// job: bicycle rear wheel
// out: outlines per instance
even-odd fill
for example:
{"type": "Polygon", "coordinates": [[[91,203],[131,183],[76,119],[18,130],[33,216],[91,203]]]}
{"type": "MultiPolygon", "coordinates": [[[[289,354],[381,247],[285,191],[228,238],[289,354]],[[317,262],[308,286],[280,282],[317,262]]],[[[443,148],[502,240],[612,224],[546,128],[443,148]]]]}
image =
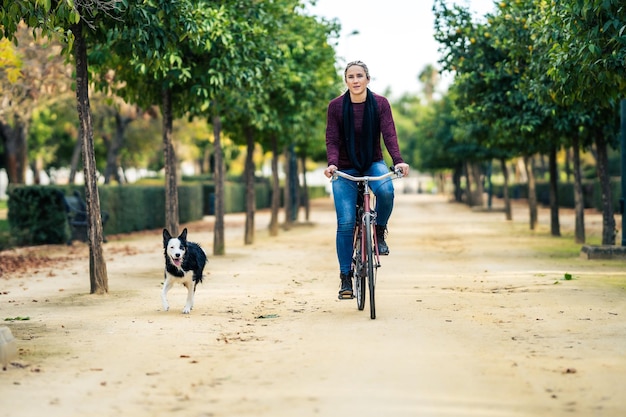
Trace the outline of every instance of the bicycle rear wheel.
{"type": "Polygon", "coordinates": [[[371,220],[371,218],[368,214],[365,218],[365,228],[364,232],[365,246],[365,265],[364,265],[368,282],[370,309],[370,319],[376,319],[375,301],[375,273],[374,262],[373,233],[373,226],[371,220]]]}
{"type": "Polygon", "coordinates": [[[352,262],[352,271],[354,282],[354,290],[357,301],[358,310],[363,310],[365,305],[365,279],[364,270],[362,262],[361,235],[361,227],[360,223],[355,227],[354,248],[352,262]]]}

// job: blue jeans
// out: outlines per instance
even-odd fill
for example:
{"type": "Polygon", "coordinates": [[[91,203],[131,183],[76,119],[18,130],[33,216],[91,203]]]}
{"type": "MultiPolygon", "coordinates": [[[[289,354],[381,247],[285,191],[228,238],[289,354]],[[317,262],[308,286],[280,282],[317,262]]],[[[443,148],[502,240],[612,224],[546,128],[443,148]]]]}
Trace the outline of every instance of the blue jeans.
{"type": "MultiPolygon", "coordinates": [[[[357,199],[358,183],[340,177],[332,183],[333,195],[337,219],[336,248],[341,273],[349,273],[351,266],[353,247],[353,235],[356,218],[356,212],[355,208],[357,199]]],[[[377,213],[376,224],[382,226],[386,226],[393,208],[394,194],[394,189],[391,177],[381,181],[369,182],[370,188],[376,197],[376,208],[377,213]]],[[[367,171],[362,174],[365,176],[378,176],[386,174],[390,170],[382,160],[373,163],[367,171]]],[[[359,176],[358,170],[343,170],[350,175],[359,176]]]]}

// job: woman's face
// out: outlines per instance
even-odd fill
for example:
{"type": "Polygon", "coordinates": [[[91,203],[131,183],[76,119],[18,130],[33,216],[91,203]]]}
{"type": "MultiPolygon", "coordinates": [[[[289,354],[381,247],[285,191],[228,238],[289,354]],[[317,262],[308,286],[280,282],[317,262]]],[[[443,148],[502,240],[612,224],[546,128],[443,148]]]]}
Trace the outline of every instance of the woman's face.
{"type": "Polygon", "coordinates": [[[345,74],[345,81],[350,92],[352,96],[360,96],[366,94],[366,89],[369,82],[365,70],[361,66],[357,65],[351,65],[347,70],[345,74]]]}

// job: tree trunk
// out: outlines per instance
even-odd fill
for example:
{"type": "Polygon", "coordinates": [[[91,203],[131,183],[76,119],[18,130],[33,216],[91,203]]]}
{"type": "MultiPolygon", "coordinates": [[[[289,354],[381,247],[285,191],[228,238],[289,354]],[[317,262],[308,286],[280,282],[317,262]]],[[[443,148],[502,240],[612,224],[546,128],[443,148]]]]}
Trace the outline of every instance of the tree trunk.
{"type": "Polygon", "coordinates": [[[301,196],[301,206],[303,206],[305,211],[305,220],[307,223],[310,219],[310,203],[308,186],[306,178],[306,154],[303,153],[301,156],[301,162],[303,183],[302,187],[301,196]]]}
{"type": "Polygon", "coordinates": [[[580,140],[579,133],[575,132],[572,137],[572,151],[574,182],[575,221],[575,242],[581,244],[585,243],[584,208],[584,203],[582,183],[581,165],[580,156],[580,140]]]}
{"type": "Polygon", "coordinates": [[[470,162],[466,161],[464,165],[465,165],[466,188],[466,204],[470,207],[474,206],[473,197],[473,189],[471,179],[472,178],[471,167],[470,162]]]}
{"type": "Polygon", "coordinates": [[[481,179],[481,172],[480,167],[478,163],[469,161],[470,162],[466,162],[466,174],[467,184],[468,204],[470,207],[477,206],[483,206],[483,194],[484,188],[481,179]]]}
{"type": "Polygon", "coordinates": [[[224,222],[224,167],[223,154],[221,146],[221,120],[216,110],[214,110],[213,122],[214,144],[214,156],[215,164],[214,168],[215,186],[215,215],[214,234],[213,255],[225,255],[224,222]]]}
{"type": "Polygon", "coordinates": [[[88,75],[87,48],[83,34],[83,26],[82,21],[71,27],[75,38],[74,45],[74,56],[76,63],[76,90],[78,114],[80,123],[79,136],[83,145],[83,159],[85,182],[85,198],[89,223],[88,227],[90,279],[91,293],[103,294],[108,292],[108,281],[106,265],[102,250],[103,236],[99,196],[97,181],[92,119],[88,91],[89,86],[88,75]]]}
{"type": "Polygon", "coordinates": [[[72,156],[71,161],[70,171],[68,180],[69,184],[75,184],[76,180],[76,174],[78,170],[78,167],[80,163],[80,159],[83,141],[79,134],[79,136],[75,144],[72,156]]]}
{"type": "Polygon", "coordinates": [[[9,183],[18,184],[24,184],[27,164],[26,139],[28,128],[22,116],[16,114],[13,118],[13,128],[8,124],[0,123],[0,127],[3,146],[4,146],[5,162],[6,171],[9,183]]]}
{"type": "Polygon", "coordinates": [[[506,220],[512,220],[512,215],[511,202],[509,194],[509,174],[508,169],[505,158],[500,158],[501,167],[504,179],[503,194],[504,206],[505,216],[506,220]]]}
{"type": "Polygon", "coordinates": [[[40,185],[41,183],[41,176],[42,172],[46,172],[44,170],[44,163],[42,158],[40,155],[36,155],[34,160],[31,164],[31,169],[33,173],[33,178],[34,184],[40,185]]]}
{"type": "Polygon", "coordinates": [[[254,157],[255,143],[253,129],[249,127],[245,129],[247,145],[247,152],[245,161],[246,205],[246,214],[244,238],[244,244],[248,245],[254,243],[254,234],[255,224],[254,219],[256,207],[255,178],[255,169],[253,157],[254,157]]]}
{"type": "Polygon", "coordinates": [[[492,172],[493,160],[490,160],[488,164],[487,170],[485,178],[487,183],[487,206],[488,210],[492,210],[493,190],[492,176],[492,172]]]}
{"type": "MultiPolygon", "coordinates": [[[[17,140],[15,146],[16,170],[16,183],[22,184],[26,184],[26,174],[28,166],[27,135],[28,137],[28,120],[20,116],[16,115],[15,120],[15,124],[17,136],[17,140]]],[[[27,118],[31,116],[23,116],[27,118]]]]}
{"type": "Polygon", "coordinates": [[[528,194],[529,216],[529,224],[530,230],[535,230],[538,222],[538,213],[536,191],[536,186],[534,172],[534,165],[533,158],[526,155],[523,158],[525,169],[527,175],[528,181],[528,194]]]}
{"type": "Polygon", "coordinates": [[[278,216],[280,208],[280,189],[278,171],[278,160],[279,156],[278,147],[278,138],[274,133],[271,138],[272,159],[271,163],[272,171],[272,190],[271,213],[269,228],[270,236],[277,236],[279,229],[278,216]]]}
{"type": "Polygon", "coordinates": [[[212,157],[210,146],[205,146],[203,150],[202,165],[201,173],[204,174],[211,172],[211,155],[212,157]]]}
{"type": "Polygon", "coordinates": [[[558,180],[557,157],[557,150],[554,146],[549,153],[549,162],[550,192],[550,207],[551,219],[550,223],[551,227],[551,236],[560,236],[559,208],[558,189],[558,180]]]}
{"type": "Polygon", "coordinates": [[[572,176],[571,163],[571,151],[568,147],[565,150],[565,158],[564,169],[566,178],[566,182],[569,182],[572,176]]]}
{"type": "Polygon", "coordinates": [[[603,216],[602,245],[614,245],[617,232],[616,224],[614,216],[614,212],[610,179],[608,168],[609,164],[608,161],[607,144],[602,131],[598,130],[595,134],[595,142],[597,154],[597,173],[601,188],[602,212],[603,216]]]}
{"type": "MultiPolygon", "coordinates": [[[[447,194],[446,185],[446,175],[443,173],[439,173],[436,177],[436,181],[437,193],[443,195],[447,194]]],[[[421,182],[419,182],[418,187],[418,193],[422,193],[422,186],[421,182]]],[[[452,191],[456,194],[456,189],[452,191]]]]}
{"type": "Polygon", "coordinates": [[[105,184],[110,184],[111,180],[115,180],[118,184],[122,184],[124,181],[119,172],[120,168],[120,152],[124,143],[124,137],[126,128],[133,119],[131,118],[126,118],[121,115],[119,111],[116,111],[115,115],[116,127],[115,134],[112,140],[108,142],[107,153],[107,163],[104,176],[104,180],[105,184]]]}
{"type": "Polygon", "coordinates": [[[294,145],[292,144],[290,151],[290,176],[291,198],[292,214],[291,219],[292,223],[297,221],[299,212],[300,204],[300,189],[297,154],[296,154],[294,145]]]}
{"type": "Polygon", "coordinates": [[[456,202],[461,203],[462,201],[462,192],[461,179],[463,174],[462,171],[462,165],[457,165],[454,170],[453,173],[453,179],[454,197],[456,202]]]}
{"type": "Polygon", "coordinates": [[[285,217],[285,222],[284,226],[285,230],[289,230],[291,228],[293,216],[293,205],[291,204],[293,196],[292,193],[292,183],[291,185],[292,177],[291,173],[292,167],[291,162],[291,154],[290,149],[288,144],[284,149],[285,167],[285,174],[284,195],[285,217]]]}
{"type": "Polygon", "coordinates": [[[484,185],[481,176],[482,176],[482,172],[480,164],[476,162],[471,163],[472,175],[472,180],[476,186],[475,188],[473,201],[474,205],[482,207],[484,204],[484,185]]]}
{"type": "Polygon", "coordinates": [[[172,236],[177,236],[179,227],[178,191],[177,184],[177,161],[175,151],[173,144],[173,118],[171,104],[171,90],[165,89],[163,92],[162,114],[163,124],[162,128],[165,171],[165,226],[169,231],[172,236]]]}

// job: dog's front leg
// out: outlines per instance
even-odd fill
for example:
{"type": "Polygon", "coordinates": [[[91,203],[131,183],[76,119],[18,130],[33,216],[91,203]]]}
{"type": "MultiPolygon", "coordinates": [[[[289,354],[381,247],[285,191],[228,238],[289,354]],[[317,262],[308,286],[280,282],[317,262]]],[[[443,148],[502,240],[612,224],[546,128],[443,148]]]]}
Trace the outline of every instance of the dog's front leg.
{"type": "Polygon", "coordinates": [[[192,308],[193,308],[194,296],[195,290],[194,292],[194,287],[193,283],[189,280],[184,282],[184,286],[187,288],[188,292],[187,297],[186,304],[182,312],[184,314],[188,314],[190,313],[192,308]]]}
{"type": "Polygon", "coordinates": [[[167,294],[168,292],[172,287],[174,283],[173,279],[168,275],[170,274],[165,273],[165,278],[163,286],[162,295],[161,293],[163,310],[168,312],[169,308],[169,305],[167,299],[167,294]]]}

